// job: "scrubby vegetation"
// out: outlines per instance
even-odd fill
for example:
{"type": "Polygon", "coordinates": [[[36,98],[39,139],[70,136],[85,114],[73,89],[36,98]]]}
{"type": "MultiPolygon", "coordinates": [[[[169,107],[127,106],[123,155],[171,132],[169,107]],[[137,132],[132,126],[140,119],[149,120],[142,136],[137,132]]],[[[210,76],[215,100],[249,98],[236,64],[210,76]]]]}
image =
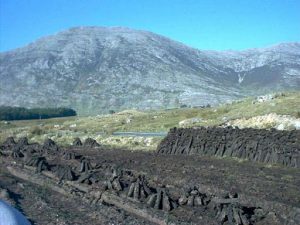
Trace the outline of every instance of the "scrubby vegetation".
{"type": "MultiPolygon", "coordinates": [[[[19,137],[26,136],[33,142],[41,142],[48,137],[63,145],[71,144],[75,137],[79,137],[84,140],[88,137],[94,138],[100,143],[107,145],[119,146],[134,149],[155,149],[162,137],[135,137],[113,136],[113,133],[117,131],[125,132],[129,131],[142,132],[167,132],[170,128],[175,127],[212,126],[216,126],[224,124],[241,125],[248,127],[248,122],[253,127],[252,121],[254,117],[272,114],[276,114],[275,118],[299,118],[300,106],[300,92],[291,92],[275,97],[268,101],[253,104],[255,98],[251,97],[228,104],[224,104],[217,107],[205,108],[182,108],[167,110],[145,111],[128,110],[112,114],[84,117],[53,118],[45,120],[27,120],[4,122],[0,122],[0,142],[11,136],[19,137]],[[290,117],[283,117],[280,115],[287,115],[290,117]]],[[[270,128],[275,126],[271,120],[270,123],[266,124],[257,123],[256,128],[270,128]],[[263,125],[266,127],[258,127],[263,125]]],[[[280,124],[285,121],[280,121],[276,126],[280,124]]],[[[266,118],[273,118],[273,116],[267,116],[266,118]]],[[[264,123],[269,121],[264,119],[264,123]]]]}
{"type": "Polygon", "coordinates": [[[76,111],[72,109],[68,108],[35,108],[29,109],[22,107],[21,107],[0,106],[0,120],[20,120],[41,119],[45,119],[57,117],[61,117],[76,116],[76,111]]]}

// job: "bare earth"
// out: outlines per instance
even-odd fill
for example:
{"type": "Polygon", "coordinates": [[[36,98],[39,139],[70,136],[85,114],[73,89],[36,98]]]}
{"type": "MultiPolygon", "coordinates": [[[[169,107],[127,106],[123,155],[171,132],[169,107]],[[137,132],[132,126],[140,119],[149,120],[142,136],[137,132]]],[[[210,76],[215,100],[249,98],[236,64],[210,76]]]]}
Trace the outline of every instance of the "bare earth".
{"type": "Polygon", "coordinates": [[[100,146],[87,146],[63,148],[49,144],[42,146],[24,145],[22,152],[34,152],[30,155],[18,156],[5,149],[0,157],[0,188],[8,190],[9,198],[17,208],[21,210],[34,224],[242,224],[299,224],[300,200],[300,170],[296,168],[291,168],[228,158],[222,158],[194,155],[167,155],[138,151],[131,152],[118,149],[105,149],[100,146]],[[41,160],[34,160],[37,153],[41,160]]]}

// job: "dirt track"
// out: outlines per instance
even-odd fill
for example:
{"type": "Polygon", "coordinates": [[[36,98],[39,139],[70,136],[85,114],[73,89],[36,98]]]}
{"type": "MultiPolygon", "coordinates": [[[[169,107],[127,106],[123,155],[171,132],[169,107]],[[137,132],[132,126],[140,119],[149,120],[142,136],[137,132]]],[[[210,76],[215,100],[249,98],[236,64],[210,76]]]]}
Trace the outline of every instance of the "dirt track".
{"type": "MultiPolygon", "coordinates": [[[[300,170],[296,168],[289,168],[281,166],[269,167],[262,163],[243,161],[227,158],[220,158],[197,155],[165,155],[154,153],[136,152],[114,149],[106,149],[96,145],[91,139],[86,145],[61,148],[49,140],[42,146],[35,144],[29,146],[25,139],[17,143],[11,140],[2,145],[1,170],[6,174],[14,170],[19,172],[14,175],[33,183],[33,176],[37,184],[44,189],[43,183],[49,179],[48,188],[52,189],[61,190],[61,194],[57,193],[54,199],[64,206],[64,199],[60,200],[60,195],[65,193],[79,204],[81,198],[83,206],[88,202],[93,203],[94,207],[90,208],[89,214],[94,211],[107,216],[102,221],[114,221],[118,224],[142,224],[166,224],[170,222],[174,224],[292,224],[300,224],[300,170]],[[120,221],[121,214],[126,214],[129,220],[120,221]],[[120,212],[114,216],[110,213],[118,207],[120,212]],[[111,203],[116,207],[105,207],[111,203]],[[86,147],[88,143],[96,147],[86,147]],[[154,218],[151,222],[149,218],[154,218]]],[[[14,189],[13,185],[6,181],[10,175],[2,175],[1,186],[8,189],[14,189]]],[[[39,220],[34,212],[28,211],[26,213],[34,222],[39,220]]],[[[77,212],[71,206],[70,208],[71,214],[77,212]]],[[[84,216],[82,220],[76,224],[85,224],[84,216]]],[[[53,200],[49,200],[51,206],[53,200]]],[[[24,199],[28,198],[26,193],[24,199]]]]}

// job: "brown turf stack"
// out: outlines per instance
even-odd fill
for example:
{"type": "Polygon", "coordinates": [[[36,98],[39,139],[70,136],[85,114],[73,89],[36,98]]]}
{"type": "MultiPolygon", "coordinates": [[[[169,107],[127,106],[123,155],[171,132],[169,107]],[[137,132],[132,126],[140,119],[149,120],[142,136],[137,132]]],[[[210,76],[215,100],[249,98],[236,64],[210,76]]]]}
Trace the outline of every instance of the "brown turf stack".
{"type": "Polygon", "coordinates": [[[267,130],[247,128],[248,129],[239,129],[230,127],[224,128],[213,127],[209,128],[199,127],[201,128],[175,128],[171,129],[167,136],[160,144],[157,149],[158,154],[184,154],[188,155],[195,154],[214,156],[220,156],[235,157],[265,163],[279,164],[290,167],[300,168],[300,131],[298,130],[291,131],[267,130]]]}

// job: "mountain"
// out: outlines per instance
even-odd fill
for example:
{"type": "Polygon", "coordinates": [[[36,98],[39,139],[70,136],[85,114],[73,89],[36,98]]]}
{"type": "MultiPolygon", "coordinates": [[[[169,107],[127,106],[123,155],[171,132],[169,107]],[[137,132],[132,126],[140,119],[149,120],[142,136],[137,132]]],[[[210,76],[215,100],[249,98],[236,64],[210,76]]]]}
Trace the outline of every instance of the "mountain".
{"type": "Polygon", "coordinates": [[[141,109],[177,107],[182,104],[194,106],[222,103],[245,96],[280,90],[300,90],[300,43],[286,43],[260,49],[253,49],[242,51],[202,51],[153,33],[121,27],[75,27],[40,39],[22,48],[0,53],[0,105],[35,107],[48,107],[61,106],[74,108],[81,114],[97,114],[103,112],[133,108],[141,109]]]}

